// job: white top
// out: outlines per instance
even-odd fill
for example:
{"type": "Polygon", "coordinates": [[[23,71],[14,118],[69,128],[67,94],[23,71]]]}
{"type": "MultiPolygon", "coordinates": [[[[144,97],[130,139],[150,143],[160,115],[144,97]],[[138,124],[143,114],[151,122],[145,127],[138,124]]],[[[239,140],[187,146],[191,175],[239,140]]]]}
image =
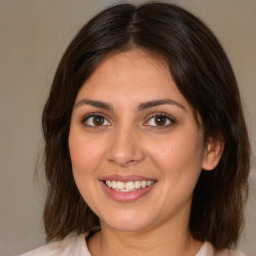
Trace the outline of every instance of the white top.
{"type": "MultiPolygon", "coordinates": [[[[71,256],[69,255],[76,256],[91,256],[86,244],[86,235],[88,234],[81,234],[81,235],[71,238],[62,240],[57,242],[51,243],[36,249],[21,255],[19,256],[71,256]]],[[[234,250],[223,250],[217,254],[214,253],[214,250],[212,244],[208,242],[205,242],[199,251],[195,256],[245,256],[244,254],[238,251],[234,250]]]]}

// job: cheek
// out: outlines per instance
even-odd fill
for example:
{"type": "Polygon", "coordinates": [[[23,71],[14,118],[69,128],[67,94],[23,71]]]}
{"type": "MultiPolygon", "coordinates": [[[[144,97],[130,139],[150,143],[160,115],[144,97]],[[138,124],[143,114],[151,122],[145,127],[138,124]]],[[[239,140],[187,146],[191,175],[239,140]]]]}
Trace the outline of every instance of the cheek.
{"type": "Polygon", "coordinates": [[[169,209],[170,205],[175,206],[179,209],[192,200],[192,195],[201,171],[202,162],[203,156],[202,143],[200,143],[200,138],[196,137],[188,139],[188,136],[176,136],[163,142],[155,143],[155,147],[151,149],[151,155],[155,165],[161,174],[161,185],[162,189],[159,195],[159,200],[165,207],[169,209]]]}
{"type": "MultiPolygon", "coordinates": [[[[162,140],[155,141],[154,146],[148,147],[150,148],[149,153],[154,162],[159,168],[164,176],[171,177],[176,179],[180,179],[185,176],[188,178],[197,178],[201,170],[203,159],[204,152],[203,147],[203,142],[202,137],[200,134],[193,136],[189,136],[186,134],[192,134],[191,133],[176,133],[175,136],[170,135],[162,140]]],[[[189,179],[183,179],[184,183],[189,179]]]]}
{"type": "Polygon", "coordinates": [[[92,208],[94,209],[95,207],[94,203],[95,199],[93,199],[96,194],[97,196],[98,182],[98,173],[97,171],[103,155],[104,155],[103,150],[102,143],[98,140],[93,139],[89,139],[86,135],[86,138],[83,133],[79,135],[71,130],[69,138],[69,147],[71,159],[73,174],[76,185],[86,203],[92,208]]]}
{"type": "Polygon", "coordinates": [[[96,139],[90,139],[84,136],[79,136],[76,132],[71,130],[69,138],[69,147],[72,165],[73,171],[75,175],[85,175],[90,174],[96,169],[98,164],[100,160],[104,154],[104,148],[102,145],[102,140],[96,139]]]}

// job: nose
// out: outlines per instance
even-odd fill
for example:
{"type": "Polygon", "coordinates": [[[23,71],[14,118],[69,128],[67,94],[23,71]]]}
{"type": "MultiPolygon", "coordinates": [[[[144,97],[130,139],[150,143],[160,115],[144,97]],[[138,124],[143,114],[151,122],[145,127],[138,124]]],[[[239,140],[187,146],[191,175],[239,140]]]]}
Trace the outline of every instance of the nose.
{"type": "Polygon", "coordinates": [[[106,156],[108,160],[109,161],[121,167],[128,167],[137,163],[141,162],[145,157],[145,155],[138,131],[135,129],[130,128],[126,127],[126,128],[119,127],[113,131],[106,156]]]}

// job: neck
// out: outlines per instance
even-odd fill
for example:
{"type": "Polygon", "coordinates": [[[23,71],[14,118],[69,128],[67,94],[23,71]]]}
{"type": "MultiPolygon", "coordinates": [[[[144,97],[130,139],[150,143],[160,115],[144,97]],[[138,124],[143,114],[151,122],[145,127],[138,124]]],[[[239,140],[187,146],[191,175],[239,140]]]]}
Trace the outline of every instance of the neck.
{"type": "Polygon", "coordinates": [[[88,242],[88,246],[92,256],[115,256],[119,255],[126,256],[130,255],[143,256],[141,255],[154,256],[159,255],[163,256],[167,255],[180,256],[195,256],[199,250],[203,243],[192,238],[192,237],[188,229],[188,221],[185,221],[183,226],[173,225],[171,229],[166,221],[161,227],[153,228],[137,232],[124,232],[113,229],[101,222],[101,231],[95,234],[88,242]]]}

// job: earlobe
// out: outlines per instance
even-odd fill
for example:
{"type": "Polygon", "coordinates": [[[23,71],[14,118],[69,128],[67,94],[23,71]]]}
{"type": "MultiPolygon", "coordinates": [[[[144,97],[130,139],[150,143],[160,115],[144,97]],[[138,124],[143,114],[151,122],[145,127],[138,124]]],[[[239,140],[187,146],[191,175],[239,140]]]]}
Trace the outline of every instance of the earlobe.
{"type": "Polygon", "coordinates": [[[222,155],[224,148],[224,142],[213,138],[212,137],[208,139],[207,145],[205,150],[204,161],[203,159],[202,169],[208,171],[210,171],[214,169],[218,164],[222,155]]]}

